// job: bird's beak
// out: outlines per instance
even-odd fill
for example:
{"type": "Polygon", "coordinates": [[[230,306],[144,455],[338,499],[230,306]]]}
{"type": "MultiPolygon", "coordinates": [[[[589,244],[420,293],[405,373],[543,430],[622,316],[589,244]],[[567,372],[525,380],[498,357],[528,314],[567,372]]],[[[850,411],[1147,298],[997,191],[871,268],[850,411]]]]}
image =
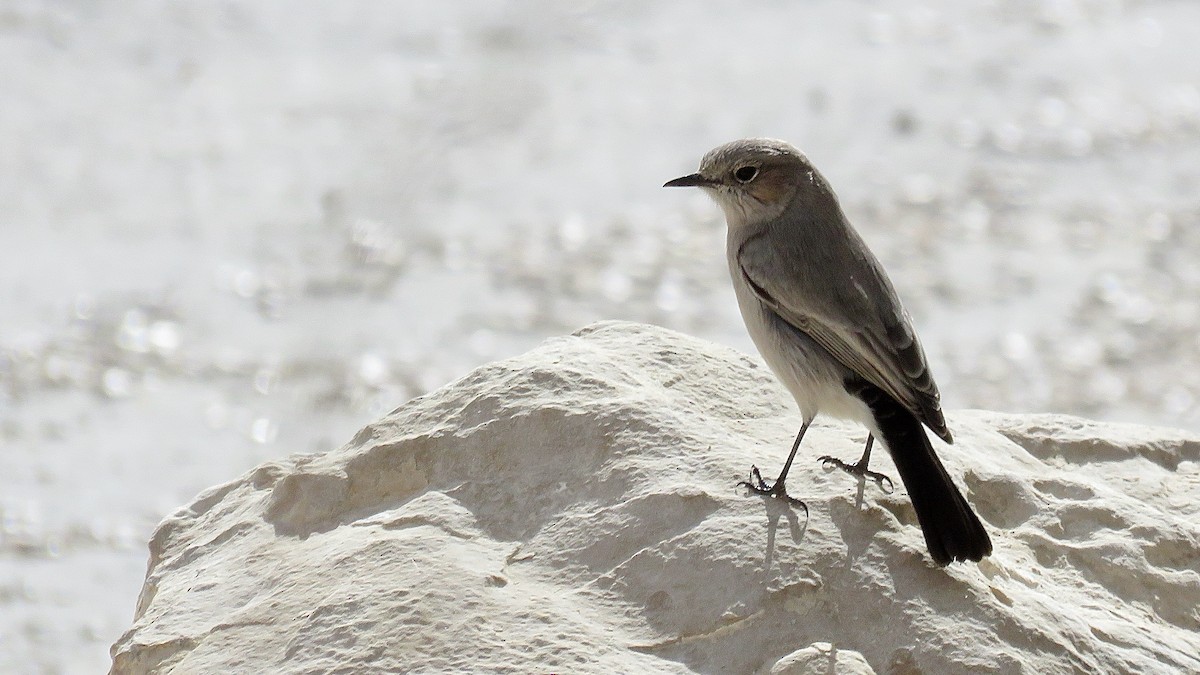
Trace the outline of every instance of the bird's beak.
{"type": "Polygon", "coordinates": [[[698,173],[694,173],[689,175],[683,176],[666,182],[663,187],[690,187],[697,186],[702,187],[714,185],[715,181],[707,178],[698,173]]]}

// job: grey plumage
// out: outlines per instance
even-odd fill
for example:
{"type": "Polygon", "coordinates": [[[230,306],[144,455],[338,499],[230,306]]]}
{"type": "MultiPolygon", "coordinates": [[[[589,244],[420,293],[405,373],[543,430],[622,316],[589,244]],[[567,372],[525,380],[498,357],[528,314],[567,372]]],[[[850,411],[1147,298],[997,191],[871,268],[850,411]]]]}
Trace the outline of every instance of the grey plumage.
{"type": "MultiPolygon", "coordinates": [[[[913,326],[881,264],[849,223],[828,183],[800,151],[785,142],[766,139],[745,139],[716,148],[705,156],[697,173],[668,182],[666,186],[696,186],[704,188],[724,210],[728,224],[727,259],[736,294],[747,329],[765,361],[796,399],[805,421],[786,465],[772,488],[758,477],[754,490],[787,497],[783,482],[808,423],[819,413],[860,421],[887,446],[911,495],[934,559],[941,564],[958,559],[977,560],[991,552],[991,543],[973,511],[954,486],[921,428],[922,423],[947,442],[953,442],[940,406],[940,396],[913,326]]],[[[836,462],[854,473],[877,475],[866,470],[871,444],[854,467],[836,462]]]]}
{"type": "MultiPolygon", "coordinates": [[[[736,229],[739,236],[730,238],[730,257],[758,299],[779,317],[813,339],[846,368],[887,392],[910,410],[945,441],[953,442],[940,406],[940,396],[909,318],[880,263],[846,220],[840,208],[813,210],[796,201],[776,220],[736,229]]],[[[825,190],[823,179],[814,171],[815,182],[825,190]]],[[[838,207],[831,192],[827,206],[838,207]]]]}

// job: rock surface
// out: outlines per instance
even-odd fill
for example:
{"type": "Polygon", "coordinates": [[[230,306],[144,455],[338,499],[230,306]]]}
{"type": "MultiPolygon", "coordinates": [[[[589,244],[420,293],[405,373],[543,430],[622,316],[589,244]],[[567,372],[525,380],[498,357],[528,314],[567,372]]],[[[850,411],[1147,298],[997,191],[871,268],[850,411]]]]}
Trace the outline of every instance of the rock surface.
{"type": "MultiPolygon", "coordinates": [[[[857,458],[866,431],[823,418],[812,427],[788,486],[812,509],[810,518],[734,486],[753,463],[777,472],[799,422],[795,408],[759,361],[734,351],[651,326],[603,322],[510,360],[489,364],[432,394],[410,401],[333,452],[271,462],[230,483],[211,489],[163,522],[150,543],[150,565],[133,626],[112,648],[113,672],[710,672],[714,673],[909,672],[1131,672],[1200,671],[1200,438],[1177,431],[1088,422],[1077,418],[956,411],[948,415],[957,443],[938,450],[993,535],[995,554],[981,563],[938,568],[929,560],[908,499],[821,469],[814,459],[821,453],[857,458]]],[[[881,452],[872,468],[895,473],[881,452]]]]}

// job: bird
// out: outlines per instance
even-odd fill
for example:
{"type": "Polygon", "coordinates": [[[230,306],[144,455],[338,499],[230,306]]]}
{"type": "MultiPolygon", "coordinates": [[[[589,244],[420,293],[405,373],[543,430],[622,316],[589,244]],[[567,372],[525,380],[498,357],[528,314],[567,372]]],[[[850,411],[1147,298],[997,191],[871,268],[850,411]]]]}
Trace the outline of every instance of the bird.
{"type": "Polygon", "coordinates": [[[800,150],[785,141],[750,137],[721,145],[703,156],[697,172],[668,181],[663,187],[700,187],[723,210],[727,225],[726,257],[739,308],[750,337],[771,371],[792,394],[803,420],[781,473],[769,486],[756,467],[751,467],[750,480],[739,483],[755,492],[804,505],[786,492],[786,479],[806,431],[818,413],[859,422],[869,431],[862,457],[853,465],[826,455],[819,460],[860,477],[891,481],[868,468],[872,446],[878,437],[891,456],[912,503],[932,560],[941,567],[956,561],[979,561],[993,551],[986,529],[941,462],[924,427],[948,443],[954,442],[941,408],[939,393],[911,320],[882,265],[850,223],[829,183],[800,150]]]}

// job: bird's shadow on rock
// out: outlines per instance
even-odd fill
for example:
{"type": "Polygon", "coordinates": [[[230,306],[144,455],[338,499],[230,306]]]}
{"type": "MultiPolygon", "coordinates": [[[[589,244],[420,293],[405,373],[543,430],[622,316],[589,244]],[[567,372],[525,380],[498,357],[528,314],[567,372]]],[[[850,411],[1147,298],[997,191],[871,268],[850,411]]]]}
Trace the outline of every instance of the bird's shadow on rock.
{"type": "MultiPolygon", "coordinates": [[[[762,500],[767,514],[767,536],[764,559],[764,566],[769,570],[774,561],[777,537],[781,519],[786,519],[789,533],[794,544],[800,544],[806,535],[809,523],[810,515],[806,507],[804,511],[804,522],[801,524],[794,508],[784,500],[768,495],[757,495],[750,493],[746,496],[759,496],[762,500]]],[[[862,512],[868,480],[861,475],[855,478],[857,483],[853,502],[853,512],[862,512]]],[[[852,550],[847,557],[848,566],[858,556],[852,550]]],[[[881,490],[890,495],[891,490],[885,489],[880,485],[881,490]]]]}
{"type": "Polygon", "coordinates": [[[786,519],[789,533],[793,542],[799,544],[805,537],[809,522],[809,516],[806,510],[803,524],[801,524],[793,507],[785,501],[770,496],[760,495],[767,512],[767,537],[764,561],[765,568],[769,569],[773,563],[776,544],[776,540],[781,518],[786,519]]]}

